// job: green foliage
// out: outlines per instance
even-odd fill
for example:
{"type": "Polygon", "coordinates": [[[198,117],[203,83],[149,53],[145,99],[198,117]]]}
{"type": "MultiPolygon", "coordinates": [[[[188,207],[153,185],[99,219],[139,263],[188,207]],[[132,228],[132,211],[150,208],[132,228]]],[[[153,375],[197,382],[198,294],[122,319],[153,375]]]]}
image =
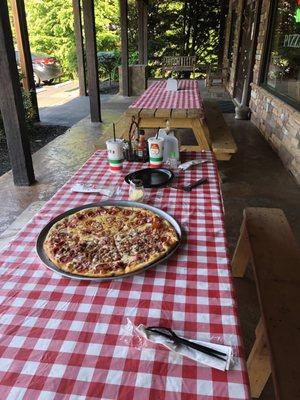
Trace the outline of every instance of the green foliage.
{"type": "MultiPolygon", "coordinates": [[[[154,71],[160,65],[163,56],[174,55],[196,55],[198,63],[208,64],[217,62],[217,53],[219,44],[220,10],[220,5],[222,0],[212,0],[208,1],[204,0],[183,0],[179,1],[159,0],[149,2],[148,31],[148,53],[150,66],[154,71]]],[[[133,1],[129,3],[130,16],[129,41],[131,51],[137,50],[137,16],[133,1]]]]}
{"type": "MultiPolygon", "coordinates": [[[[32,106],[31,97],[30,98],[30,93],[22,88],[21,87],[23,102],[25,114],[25,118],[27,126],[32,126],[32,124],[35,118],[35,112],[32,106]]],[[[3,120],[0,112],[0,136],[4,131],[3,120]]]]}
{"type": "MultiPolygon", "coordinates": [[[[164,55],[171,55],[175,54],[182,55],[196,55],[199,63],[211,63],[217,61],[218,39],[220,17],[219,0],[199,1],[186,0],[180,2],[181,4],[171,10],[173,25],[172,31],[165,24],[161,23],[160,28],[166,30],[166,36],[168,43],[161,51],[155,49],[155,41],[152,45],[154,49],[164,55]]],[[[152,18],[156,17],[156,13],[152,13],[152,18]]]]}
{"type": "Polygon", "coordinates": [[[27,0],[25,4],[26,6],[28,28],[32,53],[45,53],[57,57],[60,61],[64,71],[68,76],[72,76],[76,65],[76,58],[73,27],[73,17],[72,4],[63,0],[53,0],[49,1],[37,0],[27,0]]]}
{"type": "MultiPolygon", "coordinates": [[[[178,1],[160,0],[153,0],[149,2],[148,34],[149,40],[149,64],[154,67],[160,63],[163,56],[168,55],[196,55],[199,63],[212,63],[217,61],[218,39],[220,20],[220,5],[222,0],[182,0],[178,1]]],[[[26,0],[26,6],[28,26],[32,51],[44,53],[55,56],[59,59],[62,64],[65,75],[72,78],[76,72],[76,61],[72,0],[26,0]]],[[[95,6],[95,15],[97,50],[101,52],[111,52],[118,53],[120,49],[119,0],[94,0],[95,6]]],[[[137,9],[135,0],[129,0],[129,45],[130,63],[138,63],[137,43],[138,39],[137,30],[137,9]]],[[[100,67],[100,73],[116,77],[117,71],[113,61],[107,58],[100,67]]]]}
{"type": "MultiPolygon", "coordinates": [[[[72,79],[76,73],[76,55],[72,1],[58,0],[26,0],[27,21],[31,47],[32,52],[45,53],[57,57],[61,62],[65,75],[72,79]]],[[[98,50],[107,51],[115,50],[119,46],[118,19],[118,0],[95,0],[95,17],[97,46],[98,50]]]]}
{"type": "Polygon", "coordinates": [[[110,82],[116,75],[117,77],[117,72],[118,66],[120,63],[120,52],[110,52],[106,51],[108,52],[99,52],[97,53],[99,74],[101,78],[106,78],[108,75],[110,82]]]}

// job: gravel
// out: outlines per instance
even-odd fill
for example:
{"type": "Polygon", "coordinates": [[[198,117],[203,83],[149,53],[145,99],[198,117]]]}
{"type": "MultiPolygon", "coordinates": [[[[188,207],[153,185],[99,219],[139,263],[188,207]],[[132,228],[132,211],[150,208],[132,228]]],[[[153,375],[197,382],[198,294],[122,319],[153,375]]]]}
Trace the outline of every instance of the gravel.
{"type": "MultiPolygon", "coordinates": [[[[31,149],[32,154],[50,142],[58,136],[66,132],[69,128],[65,126],[61,126],[51,125],[52,126],[44,125],[36,125],[29,128],[28,131],[31,149]]],[[[0,129],[0,176],[11,169],[9,160],[7,147],[6,140],[4,132],[0,129]]]]}

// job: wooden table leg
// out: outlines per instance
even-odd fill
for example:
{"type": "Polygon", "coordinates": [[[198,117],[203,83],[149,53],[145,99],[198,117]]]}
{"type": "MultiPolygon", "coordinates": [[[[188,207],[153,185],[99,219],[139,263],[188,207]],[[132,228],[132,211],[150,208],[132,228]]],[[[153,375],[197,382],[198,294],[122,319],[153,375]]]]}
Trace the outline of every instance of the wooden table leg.
{"type": "Polygon", "coordinates": [[[246,227],[245,223],[245,219],[244,218],[240,229],[240,234],[235,250],[232,261],[232,273],[234,277],[243,277],[246,271],[246,268],[248,264],[250,257],[251,253],[250,252],[250,245],[248,239],[246,227]]]}
{"type": "Polygon", "coordinates": [[[155,112],[155,116],[147,115],[150,113],[143,115],[143,110],[140,114],[141,117],[140,122],[140,128],[146,129],[151,128],[158,129],[166,126],[166,121],[169,120],[170,128],[173,129],[180,129],[188,128],[192,129],[197,142],[197,146],[193,145],[183,145],[181,148],[182,151],[192,151],[211,150],[210,142],[209,133],[206,123],[197,117],[187,118],[170,118],[170,110],[168,110],[168,118],[165,114],[164,110],[157,109],[155,112]]]}
{"type": "Polygon", "coordinates": [[[266,340],[262,319],[260,319],[255,331],[256,339],[250,354],[247,361],[247,366],[250,383],[251,395],[254,398],[259,398],[268,379],[271,373],[271,369],[268,350],[266,340]]]}
{"type": "Polygon", "coordinates": [[[210,150],[209,140],[207,136],[209,134],[206,131],[205,123],[203,122],[198,118],[195,118],[191,119],[191,126],[198,144],[200,149],[203,150],[210,150]]]}

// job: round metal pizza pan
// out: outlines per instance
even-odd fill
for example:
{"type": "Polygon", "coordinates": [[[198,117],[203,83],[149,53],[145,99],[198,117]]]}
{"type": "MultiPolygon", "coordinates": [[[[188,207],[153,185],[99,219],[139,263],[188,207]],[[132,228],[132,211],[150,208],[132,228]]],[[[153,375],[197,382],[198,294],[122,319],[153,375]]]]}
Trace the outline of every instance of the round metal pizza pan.
{"type": "Polygon", "coordinates": [[[71,209],[61,214],[53,219],[43,228],[38,237],[36,245],[36,250],[39,257],[45,266],[57,273],[65,277],[80,280],[84,280],[96,282],[101,282],[124,278],[141,273],[148,269],[165,262],[178,248],[181,244],[183,239],[183,233],[179,224],[171,215],[160,209],[150,205],[136,202],[126,201],[112,201],[108,200],[102,202],[89,204],[79,207],[71,209]],[[103,277],[81,276],[64,271],[55,266],[45,253],[43,244],[50,229],[54,224],[65,217],[75,213],[76,212],[88,208],[100,206],[110,206],[133,207],[149,210],[166,220],[171,224],[176,231],[179,239],[178,243],[171,249],[169,253],[164,256],[153,263],[133,272],[125,274],[114,276],[103,277]]]}

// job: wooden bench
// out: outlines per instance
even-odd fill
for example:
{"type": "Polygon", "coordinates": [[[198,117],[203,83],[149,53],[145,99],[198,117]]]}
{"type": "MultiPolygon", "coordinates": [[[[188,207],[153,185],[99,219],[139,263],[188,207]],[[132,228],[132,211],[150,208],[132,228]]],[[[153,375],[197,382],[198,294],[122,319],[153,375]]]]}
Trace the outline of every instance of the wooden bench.
{"type": "Polygon", "coordinates": [[[261,318],[256,329],[256,339],[247,362],[252,397],[258,398],[272,372],[276,400],[289,400],[300,399],[300,375],[299,371],[300,351],[300,251],[283,211],[279,209],[257,208],[246,208],[244,212],[240,235],[232,262],[232,269],[234,277],[243,277],[249,260],[252,262],[260,307],[261,313],[261,318]]]}
{"type": "Polygon", "coordinates": [[[162,69],[163,71],[182,72],[192,72],[193,74],[193,78],[195,78],[196,58],[196,56],[167,56],[163,58],[162,69]]]}
{"type": "Polygon", "coordinates": [[[208,129],[211,142],[211,148],[215,155],[218,160],[230,160],[233,154],[237,152],[237,147],[233,137],[229,128],[224,118],[221,110],[217,102],[213,100],[206,100],[205,98],[204,102],[204,111],[205,119],[208,129]]]}

